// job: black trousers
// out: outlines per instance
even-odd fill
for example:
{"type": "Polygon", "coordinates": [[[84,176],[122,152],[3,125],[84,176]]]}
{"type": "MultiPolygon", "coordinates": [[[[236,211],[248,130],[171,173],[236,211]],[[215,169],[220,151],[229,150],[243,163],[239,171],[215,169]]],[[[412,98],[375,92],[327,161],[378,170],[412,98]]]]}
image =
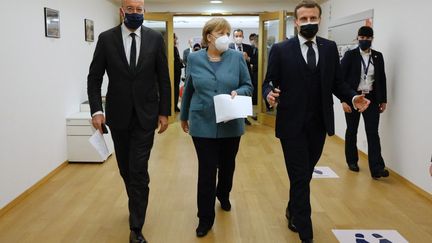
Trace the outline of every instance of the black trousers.
{"type": "Polygon", "coordinates": [[[150,152],[153,145],[154,135],[154,130],[144,130],[140,125],[135,114],[133,114],[129,128],[125,130],[111,129],[111,132],[114,144],[116,157],[120,173],[124,181],[129,201],[128,200],[129,212],[129,219],[130,229],[136,231],[141,231],[144,224],[148,202],[149,190],[149,184],[150,180],[148,172],[148,161],[150,156],[150,152]]]}
{"type": "Polygon", "coordinates": [[[290,182],[289,200],[287,209],[295,224],[299,232],[300,239],[308,239],[313,238],[313,233],[311,216],[310,193],[310,183],[314,169],[321,155],[325,141],[326,133],[322,120],[318,118],[319,119],[312,119],[307,123],[298,136],[291,138],[282,138],[280,139],[284,155],[286,168],[290,182]]]}
{"type": "MultiPolygon", "coordinates": [[[[369,168],[372,173],[379,171],[385,168],[384,160],[381,155],[381,151],[380,140],[378,132],[380,113],[379,108],[379,104],[375,103],[372,93],[365,96],[372,101],[368,108],[362,114],[364,121],[368,145],[368,154],[369,168]]],[[[345,135],[345,150],[346,162],[349,164],[357,164],[358,160],[357,138],[357,134],[360,117],[360,113],[352,108],[352,113],[345,113],[347,127],[345,135]]]]}
{"type": "Polygon", "coordinates": [[[213,225],[215,216],[215,198],[229,199],[229,195],[232,188],[234,171],[235,169],[235,160],[238,150],[240,141],[240,137],[224,138],[207,138],[193,137],[192,136],[198,159],[198,178],[197,193],[198,217],[201,223],[211,226],[213,225]],[[217,177],[217,186],[216,183],[216,175],[217,177]]]}

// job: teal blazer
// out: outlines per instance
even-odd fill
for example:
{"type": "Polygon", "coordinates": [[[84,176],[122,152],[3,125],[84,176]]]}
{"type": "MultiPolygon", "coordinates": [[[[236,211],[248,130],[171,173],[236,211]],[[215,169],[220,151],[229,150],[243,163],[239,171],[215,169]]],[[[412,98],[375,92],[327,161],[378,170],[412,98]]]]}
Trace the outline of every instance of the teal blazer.
{"type": "Polygon", "coordinates": [[[207,55],[207,50],[203,49],[192,53],[188,56],[187,74],[185,87],[182,98],[180,120],[189,122],[189,134],[194,137],[212,138],[239,137],[244,133],[244,128],[245,124],[244,119],[237,119],[226,122],[216,123],[216,119],[214,105],[213,96],[221,94],[231,94],[232,91],[236,91],[238,95],[242,95],[251,96],[253,88],[246,63],[241,52],[230,49],[221,54],[221,63],[219,68],[216,73],[211,65],[207,55]]]}

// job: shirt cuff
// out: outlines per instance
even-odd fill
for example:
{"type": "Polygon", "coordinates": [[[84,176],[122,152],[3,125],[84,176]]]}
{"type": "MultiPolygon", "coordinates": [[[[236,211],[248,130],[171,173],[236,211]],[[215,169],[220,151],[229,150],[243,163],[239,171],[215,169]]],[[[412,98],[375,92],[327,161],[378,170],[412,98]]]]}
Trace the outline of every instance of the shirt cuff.
{"type": "Polygon", "coordinates": [[[352,104],[354,109],[357,110],[359,109],[355,106],[354,100],[361,95],[355,95],[352,99],[352,104]]]}
{"type": "Polygon", "coordinates": [[[93,112],[92,117],[93,117],[97,115],[103,115],[103,112],[102,111],[98,111],[94,113],[93,112]]]}

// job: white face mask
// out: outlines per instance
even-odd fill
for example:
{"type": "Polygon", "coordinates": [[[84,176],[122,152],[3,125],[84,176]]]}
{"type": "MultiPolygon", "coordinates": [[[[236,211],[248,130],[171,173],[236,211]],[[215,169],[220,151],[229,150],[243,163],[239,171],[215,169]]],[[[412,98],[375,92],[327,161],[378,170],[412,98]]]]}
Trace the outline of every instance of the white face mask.
{"type": "Polygon", "coordinates": [[[239,45],[240,44],[242,44],[243,40],[243,38],[241,37],[236,37],[235,39],[235,43],[239,45]]]}
{"type": "Polygon", "coordinates": [[[227,35],[223,35],[223,36],[218,37],[215,42],[215,46],[218,51],[223,52],[227,50],[228,50],[230,41],[227,35]]]}

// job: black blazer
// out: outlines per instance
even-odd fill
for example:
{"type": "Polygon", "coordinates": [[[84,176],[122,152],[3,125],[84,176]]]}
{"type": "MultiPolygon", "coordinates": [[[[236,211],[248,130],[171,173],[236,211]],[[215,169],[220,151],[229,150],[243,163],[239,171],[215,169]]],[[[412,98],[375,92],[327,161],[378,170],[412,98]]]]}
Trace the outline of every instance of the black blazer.
{"type": "MultiPolygon", "coordinates": [[[[361,56],[359,48],[356,48],[345,53],[341,61],[343,76],[344,81],[349,84],[352,89],[357,90],[360,82],[361,72],[361,67],[362,65],[361,60],[361,56]]],[[[373,84],[373,97],[378,104],[387,103],[386,77],[385,72],[383,54],[377,51],[372,50],[372,62],[374,66],[374,76],[375,80],[373,84]]],[[[351,102],[347,103],[351,105],[351,102]]]]}
{"type": "Polygon", "coordinates": [[[102,111],[101,88],[104,74],[106,70],[109,80],[106,98],[106,122],[110,127],[120,129],[128,128],[133,109],[135,109],[140,125],[145,129],[156,129],[158,125],[158,115],[169,116],[171,103],[171,92],[169,74],[164,41],[161,34],[149,28],[142,26],[141,31],[141,46],[136,68],[134,73],[129,67],[123,45],[121,30],[121,26],[117,26],[100,34],[91,64],[88,76],[88,95],[92,115],[95,111],[102,111]]]}
{"type": "MultiPolygon", "coordinates": [[[[247,53],[247,54],[251,59],[253,55],[253,47],[250,45],[243,43],[242,44],[242,51],[247,53]]],[[[246,61],[247,63],[248,68],[250,75],[252,71],[250,66],[251,62],[252,59],[246,61]]],[[[230,43],[229,48],[234,50],[236,49],[235,46],[237,44],[233,43],[230,43]]]]}
{"type": "MultiPolygon", "coordinates": [[[[263,84],[263,97],[266,97],[273,87],[278,87],[281,91],[277,108],[276,123],[276,136],[279,138],[288,138],[295,137],[302,129],[306,121],[306,117],[308,100],[308,86],[303,74],[303,67],[306,63],[302,55],[298,37],[296,37],[273,45],[270,52],[268,66],[265,80],[263,84]]],[[[351,99],[357,94],[347,84],[343,82],[339,59],[338,51],[335,42],[323,38],[317,37],[321,82],[321,87],[322,109],[326,132],[330,135],[334,135],[334,126],[333,95],[334,93],[338,98],[351,99]]]]}

